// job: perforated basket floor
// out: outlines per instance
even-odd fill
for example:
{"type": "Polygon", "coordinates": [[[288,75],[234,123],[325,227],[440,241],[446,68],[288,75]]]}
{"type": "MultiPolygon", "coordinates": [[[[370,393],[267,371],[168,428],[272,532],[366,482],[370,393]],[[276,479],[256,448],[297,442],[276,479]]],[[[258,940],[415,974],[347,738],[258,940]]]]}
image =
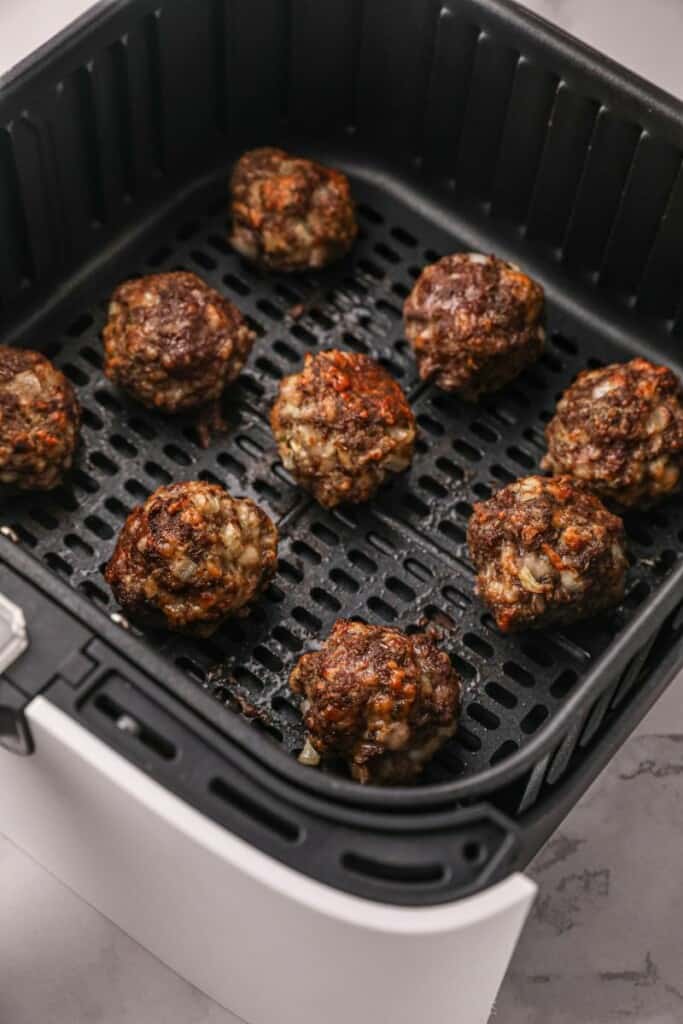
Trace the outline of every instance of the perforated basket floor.
{"type": "Polygon", "coordinates": [[[401,305],[422,265],[462,246],[458,240],[369,184],[354,182],[363,232],[351,257],[339,266],[310,277],[260,276],[228,248],[224,179],[197,196],[193,216],[172,216],[163,231],[150,239],[144,260],[112,266],[107,286],[94,294],[83,289],[80,313],[65,323],[42,324],[39,336],[24,341],[47,352],[75,383],[84,409],[83,443],[72,479],[53,494],[14,500],[3,516],[34,554],[93,602],[115,613],[116,607],[101,574],[126,514],[156,487],[177,479],[202,478],[221,482],[235,495],[254,497],[277,519],[281,533],[280,567],[274,583],[250,618],[230,623],[208,642],[161,634],[144,637],[205,689],[237,709],[235,697],[290,754],[302,744],[300,716],[286,682],[297,655],[323,638],[339,615],[411,629],[428,619],[443,627],[445,643],[468,686],[460,731],[424,775],[428,783],[482,770],[518,749],[551,718],[593,662],[675,564],[683,539],[681,498],[651,513],[626,517],[632,562],[623,606],[586,626],[504,639],[473,595],[473,576],[466,552],[465,531],[472,504],[506,482],[536,469],[543,450],[543,430],[559,393],[584,366],[627,358],[631,355],[596,335],[557,334],[553,327],[556,310],[549,308],[549,342],[541,362],[506,391],[473,407],[420,382],[402,330],[401,305]],[[224,398],[231,431],[203,451],[191,419],[161,418],[131,403],[102,376],[100,337],[108,295],[116,283],[133,274],[183,268],[192,269],[237,302],[259,335],[246,372],[224,398]],[[333,346],[368,353],[385,365],[406,389],[418,418],[420,436],[412,470],[391,484],[370,505],[325,512],[298,490],[278,461],[266,419],[280,377],[298,369],[306,352],[333,346]],[[303,302],[304,314],[293,317],[288,312],[303,302]]]}

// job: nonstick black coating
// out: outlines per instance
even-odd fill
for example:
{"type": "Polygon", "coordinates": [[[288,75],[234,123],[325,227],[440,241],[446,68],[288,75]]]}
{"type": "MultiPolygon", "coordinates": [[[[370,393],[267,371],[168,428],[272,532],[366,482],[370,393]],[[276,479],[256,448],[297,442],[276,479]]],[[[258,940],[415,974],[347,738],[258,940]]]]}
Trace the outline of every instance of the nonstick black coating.
{"type": "Polygon", "coordinates": [[[75,384],[84,407],[83,442],[72,479],[52,495],[26,496],[13,502],[8,522],[34,554],[89,599],[113,613],[117,607],[101,574],[127,512],[158,486],[173,480],[199,478],[218,481],[236,495],[255,498],[278,520],[282,538],[277,579],[249,618],[232,621],[206,642],[164,633],[140,635],[196,681],[198,702],[209,695],[256,718],[291,756],[302,744],[301,716],[287,685],[288,673],[300,653],[321,641],[339,615],[413,629],[429,620],[437,625],[466,685],[464,711],[457,737],[447,745],[423,777],[427,785],[482,771],[520,749],[551,720],[595,661],[675,566],[683,537],[680,496],[653,512],[626,515],[631,562],[626,599],[617,610],[570,629],[503,637],[473,593],[473,576],[464,535],[472,504],[518,476],[536,471],[544,448],[543,431],[558,395],[580,369],[628,357],[630,353],[580,324],[571,332],[566,313],[549,304],[547,349],[540,362],[506,390],[472,406],[419,381],[402,329],[401,304],[423,264],[464,246],[463,241],[368,182],[354,180],[362,235],[350,258],[327,271],[302,277],[264,275],[247,266],[226,244],[226,197],[223,177],[197,195],[136,250],[144,257],[117,259],[97,290],[84,285],[77,315],[40,324],[39,338],[53,338],[45,348],[75,384]],[[144,410],[112,386],[101,373],[101,333],[109,290],[125,276],[180,268],[193,270],[233,299],[249,317],[259,337],[242,379],[224,396],[229,432],[202,450],[191,418],[169,419],[144,410]],[[367,353],[380,360],[408,392],[421,430],[413,467],[366,505],[325,512],[294,485],[278,461],[266,418],[281,376],[299,369],[305,353],[332,346],[367,353]]]}

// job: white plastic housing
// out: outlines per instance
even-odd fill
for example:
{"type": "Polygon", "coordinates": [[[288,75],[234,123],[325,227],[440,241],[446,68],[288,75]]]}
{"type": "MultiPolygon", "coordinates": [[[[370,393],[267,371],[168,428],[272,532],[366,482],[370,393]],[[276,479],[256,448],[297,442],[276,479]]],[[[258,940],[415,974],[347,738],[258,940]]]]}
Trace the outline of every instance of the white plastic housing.
{"type": "Polygon", "coordinates": [[[390,1020],[394,1024],[485,1024],[535,893],[535,885],[519,873],[476,896],[432,908],[398,908],[353,897],[305,877],[260,852],[178,799],[41,697],[35,699],[28,712],[36,753],[22,758],[0,749],[0,831],[183,977],[251,1024],[360,1024],[390,1020]]]}

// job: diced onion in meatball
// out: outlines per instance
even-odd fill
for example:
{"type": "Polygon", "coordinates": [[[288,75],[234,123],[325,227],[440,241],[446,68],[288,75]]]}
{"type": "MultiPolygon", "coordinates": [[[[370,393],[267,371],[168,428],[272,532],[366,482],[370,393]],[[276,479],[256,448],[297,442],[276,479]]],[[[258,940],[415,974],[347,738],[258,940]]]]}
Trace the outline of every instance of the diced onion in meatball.
{"type": "Polygon", "coordinates": [[[345,760],[354,779],[360,783],[397,784],[413,783],[431,758],[456,730],[462,686],[449,658],[429,633],[407,635],[397,629],[367,625],[339,619],[320,651],[303,655],[290,675],[290,688],[302,697],[307,737],[302,760],[313,765],[317,758],[334,757],[345,760]]]}
{"type": "Polygon", "coordinates": [[[538,359],[543,349],[545,334],[543,325],[544,297],[542,288],[516,267],[495,257],[474,253],[459,253],[442,258],[422,271],[404,305],[405,334],[414,348],[420,378],[433,381],[441,389],[458,392],[466,400],[475,401],[481,394],[497,390],[507,384],[538,359]]]}
{"type": "Polygon", "coordinates": [[[72,464],[79,437],[80,408],[70,382],[44,355],[32,350],[0,346],[0,489],[8,493],[15,491],[48,491],[59,485],[72,464]]]}
{"type": "Polygon", "coordinates": [[[357,233],[354,206],[347,177],[341,172],[304,158],[290,155],[280,149],[267,147],[246,152],[236,164],[231,181],[231,203],[232,225],[230,241],[234,249],[248,260],[274,271],[299,271],[323,267],[349,252],[357,233]]]}
{"type": "Polygon", "coordinates": [[[278,533],[269,516],[251,500],[234,498],[220,486],[198,481],[177,483],[157,489],[146,501],[131,512],[122,529],[113,555],[104,574],[126,616],[143,626],[160,627],[209,636],[229,617],[245,614],[249,606],[270,582],[276,570],[278,533]]]}
{"type": "Polygon", "coordinates": [[[654,365],[641,357],[628,362],[581,372],[559,401],[555,415],[546,428],[548,451],[541,466],[553,473],[569,473],[602,497],[626,506],[646,507],[664,498],[680,488],[683,475],[683,388],[674,373],[666,367],[654,365]]]}
{"type": "Polygon", "coordinates": [[[271,412],[271,425],[283,464],[303,487],[310,491],[322,506],[331,507],[343,502],[366,502],[389,475],[405,470],[412,460],[416,431],[414,415],[400,386],[381,366],[365,355],[332,350],[306,356],[304,370],[281,381],[278,397],[271,412]]]}
{"type": "Polygon", "coordinates": [[[236,306],[192,273],[180,271],[151,275],[125,282],[116,289],[110,302],[108,320],[103,332],[105,355],[104,373],[145,406],[172,414],[199,407],[219,398],[228,384],[240,374],[255,338],[236,306]]]}
{"type": "Polygon", "coordinates": [[[596,496],[568,476],[548,478],[531,476],[508,485],[488,500],[475,505],[468,529],[468,542],[471,557],[477,571],[477,592],[490,609],[500,630],[508,632],[574,622],[619,603],[623,596],[627,565],[623,524],[620,518],[610,513],[596,496]]]}

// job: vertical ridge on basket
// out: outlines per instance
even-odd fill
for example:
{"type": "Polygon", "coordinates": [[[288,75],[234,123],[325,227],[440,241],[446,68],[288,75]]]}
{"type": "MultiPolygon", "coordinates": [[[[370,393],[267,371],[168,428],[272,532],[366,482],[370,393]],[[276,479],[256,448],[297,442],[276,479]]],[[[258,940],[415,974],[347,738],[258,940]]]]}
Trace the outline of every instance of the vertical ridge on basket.
{"type": "Polygon", "coordinates": [[[11,138],[21,205],[27,228],[27,241],[34,270],[34,280],[39,281],[55,274],[66,258],[66,243],[63,232],[70,228],[61,209],[54,140],[47,121],[31,110],[25,109],[14,123],[11,138]]]}
{"type": "Polygon", "coordinates": [[[619,685],[619,677],[617,677],[607,688],[594,703],[591,708],[585,726],[579,739],[578,745],[582,748],[588,746],[601,726],[608,711],[615,693],[619,685]]]}
{"type": "Polygon", "coordinates": [[[288,121],[290,110],[290,86],[292,74],[292,47],[293,15],[292,10],[294,0],[281,0],[282,10],[282,41],[279,72],[280,78],[280,98],[279,113],[280,119],[284,122],[288,121]]]}
{"type": "Polygon", "coordinates": [[[166,169],[166,153],[165,149],[166,127],[161,59],[159,29],[160,11],[153,11],[144,17],[144,34],[147,80],[147,91],[149,114],[147,127],[154,145],[156,168],[163,174],[166,169]]]}
{"type": "Polygon", "coordinates": [[[47,122],[51,147],[50,155],[54,160],[53,179],[57,188],[55,212],[61,222],[60,230],[64,237],[61,243],[72,258],[77,258],[86,252],[92,243],[93,230],[101,226],[105,215],[95,123],[95,114],[90,73],[86,65],[82,65],[55,84],[48,110],[47,122]]]}
{"type": "Polygon", "coordinates": [[[647,131],[642,131],[607,243],[599,274],[600,284],[632,299],[643,271],[645,259],[651,248],[680,166],[681,154],[668,144],[654,139],[647,131]]]}
{"type": "Polygon", "coordinates": [[[232,13],[231,0],[212,0],[209,18],[210,22],[210,29],[213,41],[214,93],[214,107],[216,122],[220,130],[227,134],[229,130],[230,117],[229,50],[232,40],[232,13]]]}
{"type": "Polygon", "coordinates": [[[149,193],[162,171],[158,125],[154,124],[154,104],[151,97],[147,56],[148,43],[145,34],[145,19],[132,23],[125,37],[120,40],[121,46],[119,62],[120,102],[124,114],[122,120],[127,136],[122,135],[129,152],[129,158],[137,197],[149,193]]]}
{"type": "Polygon", "coordinates": [[[567,769],[573,754],[587,718],[587,712],[583,712],[572,722],[567,731],[564,738],[554,753],[546,777],[547,784],[553,785],[559,781],[567,769]]]}
{"type": "Polygon", "coordinates": [[[271,145],[281,140],[282,128],[283,40],[286,34],[285,25],[286,8],[280,0],[262,0],[256,17],[252,0],[232,0],[231,10],[233,29],[239,33],[239,44],[233,48],[228,76],[237,102],[231,101],[231,114],[235,137],[243,149],[253,145],[271,145]]]}
{"type": "Polygon", "coordinates": [[[199,9],[191,4],[168,3],[156,13],[148,28],[148,44],[152,54],[152,73],[155,93],[159,98],[158,106],[162,107],[161,128],[162,150],[165,168],[176,178],[183,170],[192,169],[202,162],[206,151],[210,152],[217,141],[213,112],[215,79],[212,59],[215,41],[211,38],[212,10],[210,5],[199,5],[199,9]],[[187,89],[186,76],[192,78],[192,89],[187,89]],[[179,68],[184,68],[184,74],[177,73],[179,68]]]}
{"type": "Polygon", "coordinates": [[[438,29],[438,25],[445,10],[450,15],[450,9],[446,7],[441,7],[440,0],[432,0],[426,6],[426,13],[420,58],[416,75],[415,99],[412,156],[418,167],[423,163],[423,157],[425,116],[434,66],[438,29]]]}
{"type": "Polygon", "coordinates": [[[601,264],[611,228],[617,214],[619,204],[638,143],[639,131],[637,125],[617,117],[607,106],[602,105],[598,112],[582,178],[578,184],[575,204],[563,243],[565,258],[569,264],[596,274],[601,264]]]}
{"type": "Polygon", "coordinates": [[[492,213],[524,223],[538,175],[558,86],[558,77],[541,69],[522,54],[518,60],[513,79],[510,101],[505,122],[492,194],[492,213]]]}
{"type": "Polygon", "coordinates": [[[128,59],[127,46],[128,41],[126,37],[113,42],[108,50],[111,67],[111,77],[113,113],[116,138],[115,145],[121,165],[122,189],[122,199],[133,198],[137,190],[137,180],[134,154],[133,149],[134,143],[131,114],[130,86],[127,68],[128,59]]]}
{"type": "Polygon", "coordinates": [[[560,80],[551,114],[544,148],[530,202],[526,226],[526,237],[552,245],[558,252],[574,207],[577,187],[582,175],[598,111],[598,103],[576,93],[565,80],[560,80]]]}
{"type": "Polygon", "coordinates": [[[0,306],[8,304],[20,289],[23,281],[27,281],[35,277],[35,270],[29,245],[25,207],[21,198],[16,161],[13,144],[14,125],[11,123],[4,126],[0,132],[0,237],[3,241],[0,247],[0,306]]]}
{"type": "Polygon", "coordinates": [[[115,173],[120,156],[113,146],[113,133],[107,128],[114,120],[112,108],[112,91],[109,79],[109,67],[105,60],[105,55],[101,54],[79,69],[78,83],[85,141],[87,177],[89,181],[93,219],[102,224],[107,223],[121,196],[120,176],[115,173]]]}
{"type": "Polygon", "coordinates": [[[290,15],[290,42],[288,96],[288,118],[290,127],[327,134],[348,129],[354,122],[354,81],[358,55],[357,50],[360,40],[356,37],[359,0],[327,0],[324,4],[295,0],[290,15]]]}
{"type": "Polygon", "coordinates": [[[351,60],[349,80],[349,99],[350,105],[348,125],[351,130],[355,132],[358,126],[358,121],[360,86],[361,62],[365,0],[350,0],[351,12],[351,60]]]}
{"type": "Polygon", "coordinates": [[[374,147],[389,146],[401,160],[412,155],[414,145],[415,113],[418,102],[418,82],[431,4],[416,4],[410,0],[393,0],[393,15],[388,19],[382,5],[372,2],[364,3],[359,68],[359,88],[356,114],[359,132],[372,142],[374,147]]]}
{"type": "Polygon", "coordinates": [[[643,273],[637,289],[637,309],[645,314],[652,313],[662,319],[672,319],[676,316],[681,298],[683,279],[683,267],[680,262],[681,242],[683,235],[683,162],[682,160],[658,227],[656,236],[644,266],[643,273]]]}
{"type": "Polygon", "coordinates": [[[438,177],[453,178],[470,91],[479,30],[475,24],[464,19],[457,9],[444,5],[441,9],[436,23],[431,71],[425,101],[421,147],[425,171],[438,177]]]}
{"type": "Polygon", "coordinates": [[[482,202],[489,201],[499,155],[505,121],[510,100],[510,91],[519,53],[508,46],[503,46],[485,29],[478,36],[470,89],[455,171],[456,190],[461,194],[470,195],[482,202]]]}

